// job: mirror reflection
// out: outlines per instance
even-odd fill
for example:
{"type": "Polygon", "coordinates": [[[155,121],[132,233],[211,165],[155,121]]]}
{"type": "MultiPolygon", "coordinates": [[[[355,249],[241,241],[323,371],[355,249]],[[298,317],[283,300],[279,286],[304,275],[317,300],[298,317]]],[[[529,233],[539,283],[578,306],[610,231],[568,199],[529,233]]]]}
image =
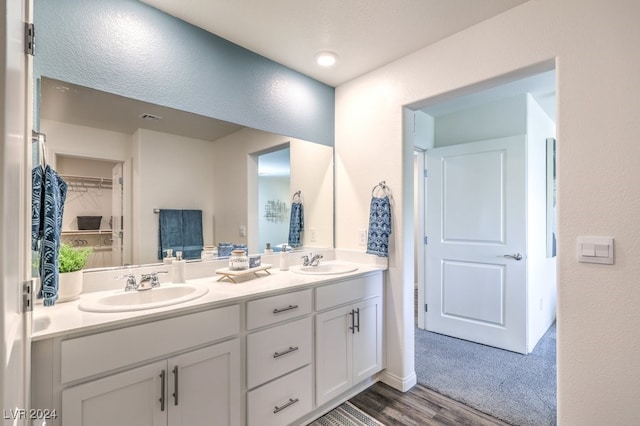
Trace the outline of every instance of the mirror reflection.
{"type": "Polygon", "coordinates": [[[69,184],[63,219],[63,241],[95,248],[87,267],[94,268],[159,262],[159,209],[202,210],[202,239],[205,246],[216,246],[220,243],[246,244],[250,253],[262,253],[268,244],[276,248],[288,242],[290,213],[293,194],[299,191],[304,205],[305,223],[301,241],[303,247],[333,247],[333,151],[332,147],[253,129],[44,77],[40,79],[39,129],[46,137],[47,160],[69,184]]]}

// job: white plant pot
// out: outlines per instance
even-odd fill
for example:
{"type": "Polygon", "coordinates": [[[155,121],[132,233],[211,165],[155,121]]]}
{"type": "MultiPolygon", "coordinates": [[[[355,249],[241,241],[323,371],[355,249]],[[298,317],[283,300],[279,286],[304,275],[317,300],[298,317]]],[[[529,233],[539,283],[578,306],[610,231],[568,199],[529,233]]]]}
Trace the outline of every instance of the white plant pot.
{"type": "Polygon", "coordinates": [[[83,287],[83,270],[78,270],[80,271],[68,272],[59,274],[58,297],[57,302],[67,302],[76,299],[82,293],[83,287]]]}

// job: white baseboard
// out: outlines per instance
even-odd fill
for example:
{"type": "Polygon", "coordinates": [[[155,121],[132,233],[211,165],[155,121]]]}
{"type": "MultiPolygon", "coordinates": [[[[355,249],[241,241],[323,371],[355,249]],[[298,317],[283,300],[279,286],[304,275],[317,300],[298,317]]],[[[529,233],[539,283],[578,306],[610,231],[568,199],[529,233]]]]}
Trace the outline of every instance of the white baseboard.
{"type": "Polygon", "coordinates": [[[387,371],[383,371],[379,376],[378,379],[382,382],[402,392],[406,392],[410,389],[417,384],[417,377],[415,371],[407,377],[402,378],[387,371]]]}

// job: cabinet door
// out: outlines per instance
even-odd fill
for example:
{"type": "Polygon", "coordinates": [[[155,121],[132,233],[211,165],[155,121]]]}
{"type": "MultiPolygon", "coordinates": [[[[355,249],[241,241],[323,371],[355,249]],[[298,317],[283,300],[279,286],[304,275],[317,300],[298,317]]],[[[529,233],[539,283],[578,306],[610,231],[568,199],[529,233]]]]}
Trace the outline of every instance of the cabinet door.
{"type": "Polygon", "coordinates": [[[350,328],[352,324],[352,306],[339,308],[316,315],[316,394],[317,404],[321,405],[349,388],[351,384],[351,373],[352,369],[351,362],[352,331],[350,328]]]}
{"type": "Polygon", "coordinates": [[[62,391],[62,423],[66,426],[110,426],[116,424],[120,426],[167,426],[166,405],[163,413],[161,404],[163,384],[162,379],[162,372],[166,370],[166,361],[161,361],[152,364],[69,388],[62,391]]]}
{"type": "Polygon", "coordinates": [[[169,425],[174,426],[215,426],[240,425],[240,339],[234,339],[175,357],[168,360],[168,378],[167,398],[169,409],[169,425]]]}
{"type": "Polygon", "coordinates": [[[371,376],[382,369],[382,309],[380,296],[357,303],[353,307],[355,314],[356,331],[353,337],[353,385],[371,376]]]}

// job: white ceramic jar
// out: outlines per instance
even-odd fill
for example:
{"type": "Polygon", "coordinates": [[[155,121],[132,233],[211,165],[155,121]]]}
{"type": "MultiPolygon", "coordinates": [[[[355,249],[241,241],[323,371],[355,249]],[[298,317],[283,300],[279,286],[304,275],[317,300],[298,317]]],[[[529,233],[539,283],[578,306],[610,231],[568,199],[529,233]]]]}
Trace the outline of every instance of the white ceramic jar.
{"type": "Polygon", "coordinates": [[[249,258],[244,250],[233,250],[229,258],[229,270],[245,270],[249,268],[249,258]]]}

